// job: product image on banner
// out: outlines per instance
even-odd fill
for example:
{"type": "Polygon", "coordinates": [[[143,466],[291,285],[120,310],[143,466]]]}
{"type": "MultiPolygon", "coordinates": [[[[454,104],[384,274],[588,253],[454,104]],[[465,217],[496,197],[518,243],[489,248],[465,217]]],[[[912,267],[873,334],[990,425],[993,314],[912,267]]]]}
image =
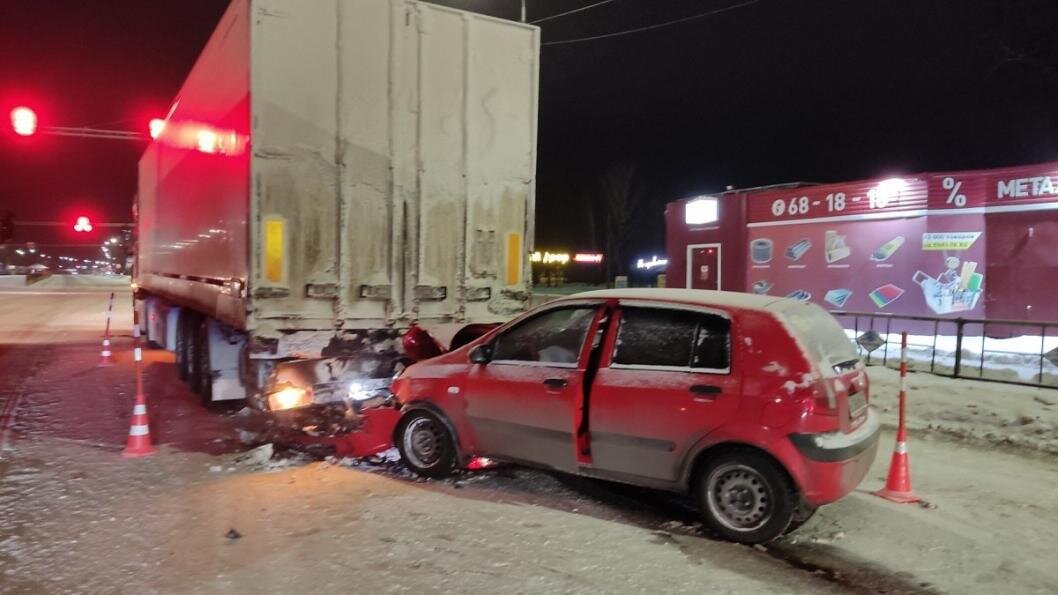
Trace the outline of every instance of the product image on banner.
{"type": "Polygon", "coordinates": [[[870,292],[869,296],[878,308],[883,308],[897,299],[904,293],[905,290],[892,284],[886,284],[870,292]]]}
{"type": "Polygon", "coordinates": [[[829,264],[833,263],[848,257],[851,253],[850,248],[845,244],[845,235],[839,235],[835,230],[828,230],[825,232],[824,245],[824,249],[826,261],[829,264]]]}
{"type": "Polygon", "coordinates": [[[786,257],[791,260],[797,261],[811,248],[811,242],[809,239],[805,238],[788,247],[785,252],[786,257]]]}
{"type": "Polygon", "coordinates": [[[765,264],[771,261],[773,256],[773,244],[772,240],[766,238],[754,239],[750,244],[751,260],[757,264],[765,264]]]}
{"type": "Polygon", "coordinates": [[[936,278],[917,270],[912,280],[921,286],[926,303],[936,314],[946,314],[971,310],[975,308],[982,294],[984,277],[981,273],[976,272],[977,262],[969,261],[961,261],[955,257],[946,257],[945,262],[945,270],[936,278]]]}
{"type": "Polygon", "coordinates": [[[846,303],[853,293],[851,290],[842,288],[828,290],[824,297],[824,300],[838,308],[843,308],[846,303]]]}
{"type": "Polygon", "coordinates": [[[768,293],[773,286],[773,284],[765,280],[761,280],[754,282],[752,288],[754,293],[760,295],[764,295],[768,293]]]}
{"type": "Polygon", "coordinates": [[[807,291],[802,289],[798,289],[790,293],[785,296],[786,298],[801,301],[807,301],[811,299],[811,293],[807,291]]]}
{"type": "Polygon", "coordinates": [[[875,250],[870,257],[872,261],[881,262],[888,260],[904,243],[906,239],[902,236],[896,236],[875,250]]]}

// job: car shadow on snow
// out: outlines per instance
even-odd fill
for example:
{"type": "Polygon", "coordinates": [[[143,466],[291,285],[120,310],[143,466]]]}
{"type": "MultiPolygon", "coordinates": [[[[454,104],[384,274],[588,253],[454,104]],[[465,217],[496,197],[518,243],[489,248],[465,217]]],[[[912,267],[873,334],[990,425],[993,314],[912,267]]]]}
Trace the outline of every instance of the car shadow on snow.
{"type": "Polygon", "coordinates": [[[720,564],[727,568],[760,578],[759,565],[762,559],[806,572],[852,593],[935,594],[938,590],[897,569],[886,568],[847,549],[821,542],[806,542],[797,538],[797,532],[764,546],[750,547],[723,541],[703,526],[695,504],[688,496],[589,478],[504,464],[444,480],[424,480],[412,474],[398,460],[383,459],[355,465],[357,469],[376,472],[404,481],[414,481],[426,489],[458,497],[498,503],[538,506],[639,527],[650,532],[650,544],[678,549],[691,564],[720,564]]]}

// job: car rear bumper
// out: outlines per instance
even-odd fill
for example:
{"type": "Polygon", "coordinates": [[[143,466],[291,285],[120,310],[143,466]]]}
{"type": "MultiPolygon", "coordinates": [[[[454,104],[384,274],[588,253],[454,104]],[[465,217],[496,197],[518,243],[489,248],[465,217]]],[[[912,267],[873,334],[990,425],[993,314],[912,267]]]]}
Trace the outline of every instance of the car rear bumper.
{"type": "Polygon", "coordinates": [[[866,475],[876,456],[880,432],[879,415],[869,408],[867,418],[861,426],[851,433],[833,432],[810,434],[790,434],[789,439],[803,459],[803,471],[800,483],[804,499],[814,505],[822,505],[839,499],[855,489],[866,475]]]}

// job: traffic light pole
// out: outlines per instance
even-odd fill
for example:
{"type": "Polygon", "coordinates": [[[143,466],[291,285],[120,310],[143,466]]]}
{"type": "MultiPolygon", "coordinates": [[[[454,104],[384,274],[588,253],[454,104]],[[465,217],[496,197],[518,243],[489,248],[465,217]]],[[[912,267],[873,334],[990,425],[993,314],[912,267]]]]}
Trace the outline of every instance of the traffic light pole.
{"type": "Polygon", "coordinates": [[[41,127],[38,133],[59,136],[115,140],[141,140],[145,139],[145,135],[135,132],[127,131],[87,128],[63,127],[51,126],[49,127],[41,127]]]}
{"type": "MultiPolygon", "coordinates": [[[[69,222],[53,222],[15,221],[14,225],[18,226],[35,227],[62,226],[70,226],[69,222]]],[[[92,223],[93,227],[115,228],[118,227],[132,227],[134,223],[118,222],[116,223],[92,223]]]]}

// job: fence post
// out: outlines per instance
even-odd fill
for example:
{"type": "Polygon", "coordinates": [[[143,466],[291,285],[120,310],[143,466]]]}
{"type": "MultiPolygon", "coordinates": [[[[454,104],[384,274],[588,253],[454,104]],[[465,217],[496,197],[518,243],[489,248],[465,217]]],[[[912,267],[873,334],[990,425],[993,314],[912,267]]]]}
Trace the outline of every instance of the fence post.
{"type": "Polygon", "coordinates": [[[954,377],[959,377],[961,372],[961,368],[963,335],[965,322],[961,317],[955,320],[957,333],[956,337],[955,358],[953,374],[954,377]]]}

